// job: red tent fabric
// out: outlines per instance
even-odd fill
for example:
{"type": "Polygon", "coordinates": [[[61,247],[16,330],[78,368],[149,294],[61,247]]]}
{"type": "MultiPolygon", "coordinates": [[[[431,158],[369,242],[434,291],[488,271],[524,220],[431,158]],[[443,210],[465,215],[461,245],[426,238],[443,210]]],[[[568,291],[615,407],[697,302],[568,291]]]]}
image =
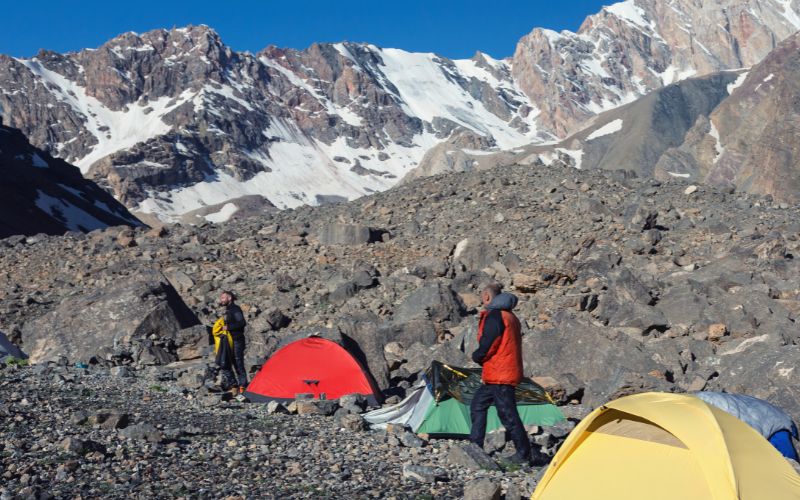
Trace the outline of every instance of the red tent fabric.
{"type": "Polygon", "coordinates": [[[246,396],[252,401],[293,400],[298,393],[312,394],[318,399],[322,394],[327,399],[336,399],[344,395],[358,393],[363,395],[373,403],[380,399],[380,391],[369,373],[350,352],[337,343],[327,339],[316,337],[309,337],[291,343],[278,350],[267,360],[248,386],[246,396]]]}

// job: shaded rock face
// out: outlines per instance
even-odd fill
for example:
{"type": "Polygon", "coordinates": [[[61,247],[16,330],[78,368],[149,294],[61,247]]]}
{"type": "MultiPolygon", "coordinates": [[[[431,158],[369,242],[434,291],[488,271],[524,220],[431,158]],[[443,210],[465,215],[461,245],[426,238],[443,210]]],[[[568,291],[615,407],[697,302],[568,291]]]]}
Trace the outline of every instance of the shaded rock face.
{"type": "Polygon", "coordinates": [[[798,107],[800,63],[800,37],[795,35],[783,43],[761,62],[742,75],[729,98],[722,102],[707,119],[699,119],[680,146],[675,148],[656,167],[663,178],[663,172],[675,172],[688,178],[717,185],[732,187],[756,194],[769,195],[784,202],[797,203],[800,199],[800,182],[799,178],[800,152],[796,139],[798,130],[796,118],[800,112],[798,107]]]}
{"type": "Polygon", "coordinates": [[[692,78],[658,89],[631,103],[601,114],[594,119],[590,125],[560,142],[548,146],[532,145],[501,153],[474,155],[442,145],[446,157],[451,160],[462,158],[463,163],[453,168],[436,157],[428,155],[408,178],[437,174],[453,170],[486,170],[500,166],[518,164],[528,164],[536,167],[567,166],[583,169],[621,170],[632,175],[663,178],[679,176],[683,178],[683,170],[671,174],[657,167],[663,156],[671,155],[673,149],[683,144],[687,133],[701,120],[709,116],[729,95],[728,89],[741,75],[737,72],[723,72],[699,78],[692,78]]]}
{"type": "Polygon", "coordinates": [[[84,179],[77,168],[32,146],[18,130],[0,126],[0,163],[3,179],[0,183],[0,238],[13,235],[62,234],[68,231],[86,232],[111,226],[142,226],[141,222],[116,200],[92,181],[84,179]]]}
{"type": "Polygon", "coordinates": [[[748,67],[760,61],[781,41],[799,29],[796,4],[777,0],[700,2],[682,0],[666,3],[655,0],[627,0],[602,9],[600,13],[588,17],[576,33],[536,29],[519,42],[513,58],[513,74],[521,88],[541,109],[539,123],[558,137],[565,137],[581,128],[585,121],[600,110],[631,101],[653,90],[693,75],[703,75],[721,70],[748,67]]]}
{"type": "Polygon", "coordinates": [[[64,300],[53,310],[34,321],[26,323],[22,331],[22,345],[29,353],[31,362],[53,361],[62,356],[68,359],[79,359],[87,363],[92,357],[120,356],[142,361],[146,364],[165,364],[174,360],[175,342],[181,329],[186,328],[198,323],[196,316],[189,310],[166,279],[157,273],[147,273],[137,276],[132,276],[123,282],[117,283],[64,300]]]}

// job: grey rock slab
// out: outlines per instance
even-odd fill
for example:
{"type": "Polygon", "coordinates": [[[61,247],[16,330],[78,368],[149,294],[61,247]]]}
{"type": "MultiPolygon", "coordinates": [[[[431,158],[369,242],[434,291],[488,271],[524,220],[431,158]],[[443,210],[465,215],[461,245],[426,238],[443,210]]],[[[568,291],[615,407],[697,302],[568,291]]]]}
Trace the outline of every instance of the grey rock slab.
{"type": "Polygon", "coordinates": [[[500,470],[499,466],[483,450],[473,443],[464,444],[453,446],[447,454],[447,459],[448,463],[471,470],[485,470],[489,471],[500,470]]]}
{"type": "Polygon", "coordinates": [[[403,477],[406,478],[425,483],[433,483],[447,478],[446,473],[441,469],[437,467],[412,464],[403,464],[402,473],[403,477]]]}
{"type": "Polygon", "coordinates": [[[464,500],[500,500],[502,492],[500,483],[491,479],[485,478],[476,478],[465,483],[464,488],[464,500]]]}

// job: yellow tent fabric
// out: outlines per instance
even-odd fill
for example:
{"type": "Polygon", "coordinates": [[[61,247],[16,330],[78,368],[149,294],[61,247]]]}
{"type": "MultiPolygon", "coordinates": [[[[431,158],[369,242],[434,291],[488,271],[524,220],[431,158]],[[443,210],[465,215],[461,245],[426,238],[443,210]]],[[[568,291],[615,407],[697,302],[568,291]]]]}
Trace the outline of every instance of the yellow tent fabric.
{"type": "Polygon", "coordinates": [[[220,317],[215,323],[212,328],[212,333],[214,340],[214,351],[216,354],[219,350],[220,343],[224,336],[227,340],[230,348],[233,349],[233,342],[232,337],[226,326],[224,318],[220,317]]]}
{"type": "Polygon", "coordinates": [[[532,496],[532,500],[579,500],[583,499],[644,500],[796,500],[800,499],[800,477],[771,444],[747,424],[693,396],[663,393],[646,393],[621,398],[596,409],[573,430],[555,456],[532,496]]]}

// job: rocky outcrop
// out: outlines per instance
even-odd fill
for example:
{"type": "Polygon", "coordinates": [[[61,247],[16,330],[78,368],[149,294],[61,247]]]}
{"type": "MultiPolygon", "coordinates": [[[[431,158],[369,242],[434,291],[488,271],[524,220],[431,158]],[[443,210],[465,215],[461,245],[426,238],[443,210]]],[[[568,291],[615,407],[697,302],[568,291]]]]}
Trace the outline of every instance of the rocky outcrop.
{"type": "Polygon", "coordinates": [[[135,361],[145,364],[166,364],[177,359],[175,353],[182,329],[190,327],[198,322],[194,314],[188,309],[174,289],[165,278],[157,273],[146,273],[130,276],[126,280],[80,294],[64,300],[53,310],[31,322],[26,323],[22,331],[22,346],[29,354],[31,362],[53,361],[61,357],[88,362],[93,358],[104,360],[135,361]]]}
{"type": "Polygon", "coordinates": [[[797,5],[780,0],[701,2],[681,0],[666,3],[656,0],[627,0],[603,8],[600,13],[587,18],[576,33],[536,29],[520,41],[513,57],[513,74],[520,87],[541,111],[538,121],[542,128],[562,138],[584,127],[586,120],[599,112],[631,101],[656,89],[693,75],[704,75],[722,70],[748,67],[759,62],[780,42],[800,29],[797,5]]]}
{"type": "Polygon", "coordinates": [[[657,165],[657,174],[663,177],[671,172],[689,179],[771,196],[784,202],[797,203],[800,199],[800,153],[795,139],[798,133],[796,118],[800,112],[797,104],[800,91],[796,66],[799,61],[800,36],[795,35],[782,44],[761,63],[755,66],[738,80],[730,97],[720,104],[707,119],[698,119],[681,145],[671,150],[657,165]]]}
{"type": "Polygon", "coordinates": [[[13,235],[62,234],[68,231],[86,232],[111,226],[142,226],[141,222],[114,198],[91,181],[83,178],[77,168],[32,146],[18,130],[0,126],[0,163],[3,179],[0,183],[0,238],[13,235]]]}

